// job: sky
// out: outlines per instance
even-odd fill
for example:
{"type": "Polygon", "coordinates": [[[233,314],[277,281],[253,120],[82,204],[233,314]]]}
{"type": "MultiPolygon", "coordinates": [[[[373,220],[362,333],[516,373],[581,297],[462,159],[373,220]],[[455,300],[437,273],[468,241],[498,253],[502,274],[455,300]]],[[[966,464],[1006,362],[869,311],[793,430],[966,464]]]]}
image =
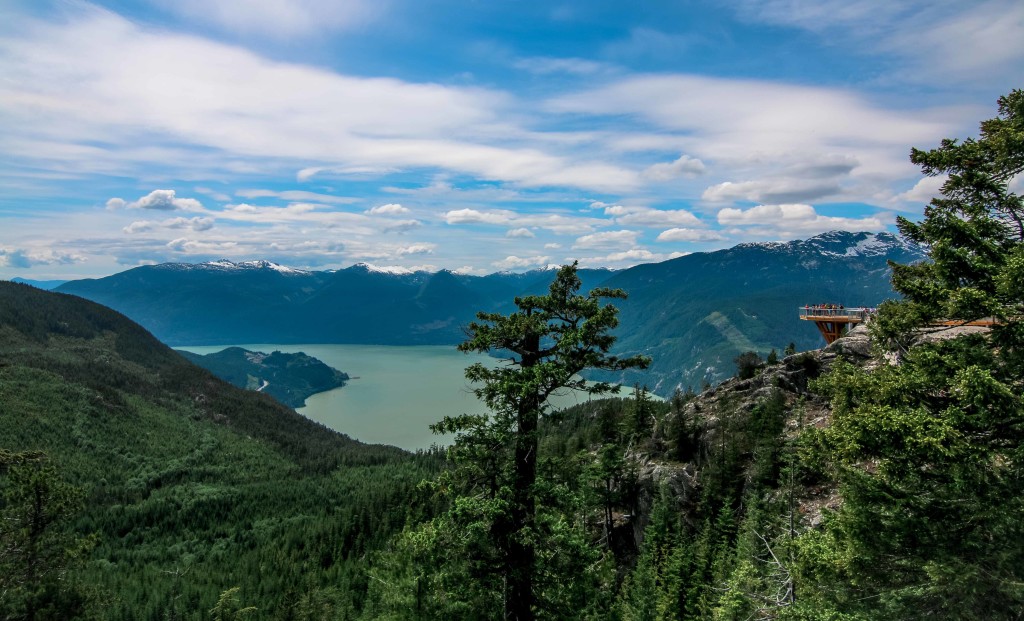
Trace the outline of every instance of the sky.
{"type": "Polygon", "coordinates": [[[152,263],[266,259],[297,268],[330,269],[359,264],[480,274],[531,269],[578,260],[582,266],[620,268],[748,242],[802,239],[828,230],[893,231],[897,215],[917,219],[943,179],[924,177],[908,158],[911,147],[933,148],[944,138],[976,136],[979,121],[996,116],[998,97],[1024,85],[1024,3],[1019,0],[818,0],[616,1],[594,0],[0,0],[0,278],[61,279],[101,276],[152,263]]]}

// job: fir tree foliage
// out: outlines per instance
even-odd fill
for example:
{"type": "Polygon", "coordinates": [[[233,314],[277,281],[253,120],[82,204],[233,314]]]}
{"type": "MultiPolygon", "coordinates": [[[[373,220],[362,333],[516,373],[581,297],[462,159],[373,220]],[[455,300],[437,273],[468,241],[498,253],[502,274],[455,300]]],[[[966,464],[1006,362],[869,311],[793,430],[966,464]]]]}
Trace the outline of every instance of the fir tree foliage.
{"type": "Polygon", "coordinates": [[[832,400],[832,425],[810,435],[812,454],[839,481],[843,504],[820,531],[810,531],[798,540],[804,597],[794,611],[795,618],[835,618],[840,611],[863,618],[1020,619],[1024,614],[1024,437],[1024,366],[1024,298],[1022,294],[1024,245],[1021,200],[1007,185],[1024,167],[1024,91],[1016,90],[999,100],[999,117],[983,122],[979,139],[945,140],[936,150],[912,152],[911,158],[927,175],[948,174],[941,197],[933,200],[920,223],[898,222],[905,237],[929,250],[929,262],[893,268],[893,285],[905,299],[884,304],[872,329],[876,338],[894,348],[893,362],[869,371],[841,362],[815,386],[832,400]],[[966,322],[986,316],[996,321],[990,332],[917,344],[920,328],[931,321],[966,322]]]}
{"type": "Polygon", "coordinates": [[[538,606],[550,612],[561,608],[556,599],[572,598],[570,584],[559,580],[582,559],[590,557],[574,526],[545,512],[538,514],[538,502],[544,494],[558,496],[538,482],[539,422],[548,411],[547,398],[556,391],[570,389],[596,395],[612,390],[608,383],[586,383],[578,374],[587,369],[614,371],[646,366],[650,361],[642,356],[619,357],[608,353],[616,338],[609,333],[618,325],[617,309],[602,300],[625,298],[624,291],[600,288],[581,296],[576,263],[560,268],[547,294],[515,298],[516,311],[509,314],[482,313],[467,328],[469,339],[458,347],[461,351],[492,352],[507,356],[507,362],[492,368],[477,362],[468,368],[465,375],[476,387],[473,392],[491,409],[492,416],[446,418],[435,429],[458,434],[450,454],[466,475],[467,493],[455,499],[453,517],[473,516],[465,526],[482,531],[471,558],[481,562],[482,573],[500,577],[504,617],[521,621],[535,618],[538,606]],[[577,550],[576,558],[548,551],[563,549],[562,543],[577,550]],[[540,594],[557,592],[560,597],[544,599],[540,594]]]}

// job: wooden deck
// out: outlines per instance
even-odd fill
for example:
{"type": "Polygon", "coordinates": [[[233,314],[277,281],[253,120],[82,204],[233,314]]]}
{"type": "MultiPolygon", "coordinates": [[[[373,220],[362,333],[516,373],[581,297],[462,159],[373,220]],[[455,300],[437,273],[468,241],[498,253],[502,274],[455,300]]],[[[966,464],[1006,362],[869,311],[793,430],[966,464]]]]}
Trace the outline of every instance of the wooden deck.
{"type": "MultiPolygon", "coordinates": [[[[831,344],[845,333],[851,325],[865,322],[871,310],[864,308],[834,308],[810,306],[800,307],[800,319],[814,322],[825,339],[827,344],[831,344]]],[[[970,321],[960,320],[940,320],[931,322],[931,326],[943,326],[948,327],[969,326],[990,327],[999,323],[999,320],[993,317],[988,317],[970,321]]]]}
{"type": "Polygon", "coordinates": [[[868,309],[862,308],[835,308],[816,306],[806,306],[800,308],[800,319],[814,322],[827,344],[831,344],[845,333],[851,325],[862,323],[867,319],[868,309]]]}

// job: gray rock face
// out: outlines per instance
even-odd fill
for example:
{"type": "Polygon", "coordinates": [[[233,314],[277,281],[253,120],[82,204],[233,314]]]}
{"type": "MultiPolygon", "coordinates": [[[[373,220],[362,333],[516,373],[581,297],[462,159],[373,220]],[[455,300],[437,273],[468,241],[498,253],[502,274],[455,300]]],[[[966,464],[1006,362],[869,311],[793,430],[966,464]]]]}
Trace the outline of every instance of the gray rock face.
{"type": "Polygon", "coordinates": [[[914,340],[914,345],[929,343],[933,343],[958,338],[962,336],[977,334],[987,334],[992,329],[982,326],[966,326],[949,326],[922,328],[918,333],[914,340]]]}
{"type": "MultiPolygon", "coordinates": [[[[679,415],[690,421],[700,421],[702,449],[698,449],[697,463],[681,463],[638,453],[630,455],[638,467],[641,492],[637,506],[637,515],[631,517],[632,536],[639,547],[654,498],[661,484],[669,486],[684,516],[699,496],[703,470],[698,464],[707,457],[707,447],[716,446],[726,420],[736,421],[748,415],[776,391],[781,391],[789,414],[783,432],[790,439],[809,427],[823,428],[830,424],[832,413],[829,402],[809,390],[809,381],[828,372],[839,358],[869,370],[880,365],[900,363],[899,354],[875,350],[867,325],[861,324],[850,330],[848,334],[822,349],[803,352],[786,357],[777,364],[762,366],[754,377],[747,379],[731,378],[703,392],[684,406],[679,415]]],[[[841,499],[837,489],[827,482],[802,489],[796,501],[802,525],[814,528],[822,524],[823,516],[839,507],[841,499]]],[[[915,345],[989,332],[989,328],[974,326],[930,327],[919,330],[912,341],[915,345]]],[[[674,424],[671,413],[665,424],[674,424]]]]}
{"type": "Polygon", "coordinates": [[[837,356],[842,356],[851,362],[870,359],[872,352],[872,344],[866,324],[858,324],[845,335],[826,347],[822,352],[822,357],[837,356]]]}

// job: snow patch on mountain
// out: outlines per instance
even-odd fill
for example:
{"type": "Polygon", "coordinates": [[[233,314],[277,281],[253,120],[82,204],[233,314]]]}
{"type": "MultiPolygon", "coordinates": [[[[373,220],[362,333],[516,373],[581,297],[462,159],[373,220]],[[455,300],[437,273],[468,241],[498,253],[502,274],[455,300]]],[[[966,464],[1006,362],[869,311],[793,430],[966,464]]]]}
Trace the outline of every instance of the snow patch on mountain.
{"type": "Polygon", "coordinates": [[[234,262],[227,259],[217,260],[195,264],[183,263],[173,263],[163,264],[158,267],[183,271],[188,270],[229,271],[256,270],[268,269],[279,273],[291,275],[300,275],[309,274],[310,272],[282,265],[266,260],[255,260],[239,262],[234,262]]]}
{"type": "Polygon", "coordinates": [[[912,247],[893,234],[884,232],[878,233],[864,232],[854,233],[843,231],[831,231],[803,240],[796,240],[788,242],[760,242],[739,244],[736,248],[757,248],[779,253],[805,253],[828,257],[867,257],[884,256],[896,250],[912,251],[912,247]]]}
{"type": "Polygon", "coordinates": [[[368,263],[358,263],[353,267],[361,267],[365,269],[369,272],[390,274],[397,275],[410,275],[416,273],[414,270],[398,266],[381,266],[368,263]]]}

